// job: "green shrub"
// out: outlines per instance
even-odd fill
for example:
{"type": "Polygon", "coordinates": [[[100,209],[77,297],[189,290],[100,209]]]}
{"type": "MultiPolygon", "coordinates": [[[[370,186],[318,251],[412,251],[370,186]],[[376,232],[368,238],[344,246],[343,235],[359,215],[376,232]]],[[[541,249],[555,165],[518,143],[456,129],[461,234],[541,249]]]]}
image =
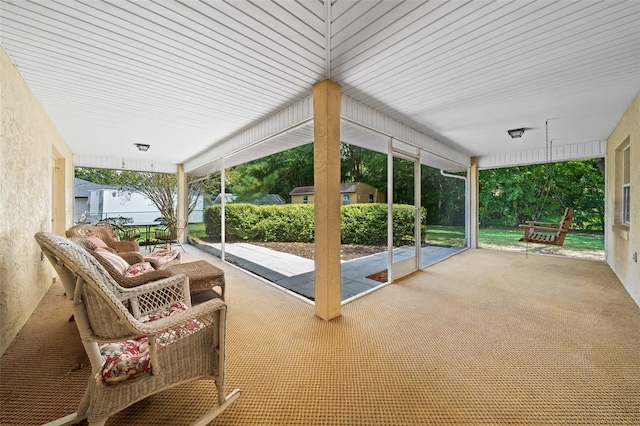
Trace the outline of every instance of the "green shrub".
{"type": "Polygon", "coordinates": [[[290,204],[288,205],[276,205],[260,206],[261,213],[259,222],[252,226],[251,234],[254,240],[264,241],[307,242],[313,241],[314,235],[314,212],[313,205],[303,204],[290,204]]]}
{"type": "MultiPolygon", "coordinates": [[[[225,229],[227,237],[232,238],[247,239],[251,239],[251,228],[260,221],[259,207],[251,204],[232,204],[226,206],[225,211],[226,225],[225,229]]],[[[206,232],[208,236],[219,238],[221,234],[221,206],[209,206],[204,213],[204,219],[206,232]]]]}
{"type": "MultiPolygon", "coordinates": [[[[226,237],[232,239],[267,241],[306,242],[313,241],[314,219],[313,205],[300,205],[296,204],[282,205],[269,205],[259,206],[251,204],[234,203],[225,206],[226,228],[226,237]]],[[[219,239],[221,232],[220,224],[221,206],[212,206],[205,209],[204,219],[207,235],[219,239]]]]}
{"type": "MultiPolygon", "coordinates": [[[[262,241],[305,242],[314,241],[314,206],[307,204],[297,204],[258,206],[250,204],[226,204],[226,238],[262,241]]],[[[341,241],[345,244],[387,245],[387,204],[374,203],[346,205],[341,207],[341,241]]],[[[394,212],[394,244],[399,245],[404,239],[413,239],[414,220],[412,210],[401,210],[412,206],[404,205],[394,205],[394,209],[401,209],[394,212]]],[[[212,206],[205,209],[204,220],[207,235],[216,238],[220,237],[220,220],[221,210],[220,206],[212,206]]],[[[426,224],[426,210],[421,208],[421,223],[426,224]]]]}
{"type": "Polygon", "coordinates": [[[205,232],[207,236],[214,237],[220,237],[221,233],[221,210],[220,206],[210,206],[204,210],[203,215],[203,221],[205,225],[205,232]]]}
{"type": "MultiPolygon", "coordinates": [[[[341,206],[341,241],[345,244],[382,245],[387,245],[387,204],[357,204],[341,206]]],[[[394,211],[393,227],[394,231],[394,245],[400,245],[404,239],[413,239],[414,222],[412,210],[401,210],[413,207],[408,205],[394,205],[394,209],[401,209],[394,211]]],[[[421,207],[421,224],[426,224],[426,209],[421,207]]]]}
{"type": "Polygon", "coordinates": [[[347,244],[386,245],[387,241],[387,204],[354,204],[352,205],[346,205],[341,207],[341,242],[347,244]]]}

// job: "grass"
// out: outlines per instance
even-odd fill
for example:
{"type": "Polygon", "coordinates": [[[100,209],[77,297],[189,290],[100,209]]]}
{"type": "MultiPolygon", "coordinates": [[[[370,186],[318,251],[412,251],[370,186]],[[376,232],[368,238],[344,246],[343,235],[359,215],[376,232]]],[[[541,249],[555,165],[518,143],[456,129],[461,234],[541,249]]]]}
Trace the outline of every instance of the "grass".
{"type": "MultiPolygon", "coordinates": [[[[570,231],[567,235],[563,247],[564,250],[583,252],[595,252],[604,250],[604,234],[580,233],[576,231],[570,231]]],[[[487,228],[479,230],[479,246],[504,246],[525,245],[517,240],[523,236],[523,230],[511,230],[487,228]]]]}
{"type": "MultiPolygon", "coordinates": [[[[487,248],[499,248],[524,250],[526,244],[518,241],[524,233],[520,230],[485,228],[480,228],[479,233],[479,246],[487,248]]],[[[582,233],[575,231],[570,231],[565,240],[564,245],[560,248],[563,254],[569,252],[590,253],[604,256],[604,234],[582,233]]],[[[429,225],[426,228],[426,241],[432,245],[459,246],[464,245],[464,227],[429,225]]],[[[190,223],[188,232],[190,236],[201,238],[206,236],[204,223],[190,223]]],[[[530,243],[528,251],[534,251],[538,245],[530,243]]],[[[545,246],[548,252],[551,248],[557,249],[551,246],[545,246]]],[[[560,250],[551,250],[557,252],[560,250]]]]}
{"type": "Polygon", "coordinates": [[[436,245],[453,246],[463,246],[464,242],[464,227],[446,226],[428,225],[426,228],[426,236],[425,240],[430,244],[436,245]]]}
{"type": "Polygon", "coordinates": [[[205,224],[203,223],[189,223],[188,228],[188,235],[197,238],[202,238],[207,236],[205,230],[205,224]]]}

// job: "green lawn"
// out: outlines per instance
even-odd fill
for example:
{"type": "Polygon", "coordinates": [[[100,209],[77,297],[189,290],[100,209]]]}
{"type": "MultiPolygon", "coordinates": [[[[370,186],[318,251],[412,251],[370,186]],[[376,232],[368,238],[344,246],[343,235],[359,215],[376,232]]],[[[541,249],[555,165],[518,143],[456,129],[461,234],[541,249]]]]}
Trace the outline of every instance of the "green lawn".
{"type": "Polygon", "coordinates": [[[426,228],[426,236],[425,240],[430,244],[436,245],[455,246],[463,246],[464,242],[464,227],[429,225],[426,228]]]}
{"type": "MultiPolygon", "coordinates": [[[[570,231],[565,240],[563,247],[557,247],[534,244],[529,244],[529,250],[534,251],[543,247],[548,252],[570,252],[604,254],[604,234],[595,234],[579,233],[575,231],[570,231]]],[[[487,248],[499,248],[524,250],[526,244],[518,241],[524,233],[520,230],[481,228],[479,232],[479,246],[487,248]]],[[[428,225],[426,229],[426,240],[429,244],[452,246],[462,246],[464,242],[464,227],[428,225]]],[[[206,237],[204,223],[191,223],[189,227],[189,235],[197,238],[206,237]]]]}
{"type": "Polygon", "coordinates": [[[188,228],[188,235],[197,238],[201,238],[206,237],[205,227],[205,223],[189,223],[188,228]]]}
{"type": "MultiPolygon", "coordinates": [[[[603,234],[582,233],[575,231],[570,231],[566,238],[563,247],[546,246],[537,244],[529,244],[529,251],[539,251],[543,248],[545,252],[571,252],[595,254],[603,256],[604,248],[604,238],[603,234]]],[[[526,244],[518,241],[523,235],[523,231],[519,230],[481,228],[479,231],[479,246],[487,248],[523,249],[526,248],[526,244]]],[[[426,240],[429,244],[459,246],[463,245],[464,233],[464,228],[460,227],[442,226],[430,225],[426,227],[426,240]]]]}
{"type": "MultiPolygon", "coordinates": [[[[586,252],[604,251],[604,234],[579,233],[576,231],[570,231],[566,238],[563,246],[563,250],[586,252]]],[[[523,231],[519,230],[489,229],[479,229],[479,246],[503,246],[524,245],[524,243],[518,241],[523,235],[523,231]]],[[[533,245],[538,246],[536,244],[530,244],[531,247],[533,245]]]]}

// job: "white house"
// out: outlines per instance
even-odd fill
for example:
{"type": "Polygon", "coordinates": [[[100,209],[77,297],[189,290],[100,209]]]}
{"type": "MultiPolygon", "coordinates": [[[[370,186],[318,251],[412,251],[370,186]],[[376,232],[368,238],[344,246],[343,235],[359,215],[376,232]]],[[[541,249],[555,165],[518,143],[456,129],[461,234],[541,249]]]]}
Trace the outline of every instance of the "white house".
{"type": "MultiPolygon", "coordinates": [[[[98,184],[75,178],[75,189],[74,218],[75,222],[87,222],[94,223],[104,219],[115,217],[122,217],[131,218],[133,223],[150,223],[161,217],[161,213],[149,198],[139,193],[123,191],[116,186],[98,184]]],[[[203,221],[204,197],[200,196],[194,209],[188,218],[190,223],[198,223],[203,221]]]]}

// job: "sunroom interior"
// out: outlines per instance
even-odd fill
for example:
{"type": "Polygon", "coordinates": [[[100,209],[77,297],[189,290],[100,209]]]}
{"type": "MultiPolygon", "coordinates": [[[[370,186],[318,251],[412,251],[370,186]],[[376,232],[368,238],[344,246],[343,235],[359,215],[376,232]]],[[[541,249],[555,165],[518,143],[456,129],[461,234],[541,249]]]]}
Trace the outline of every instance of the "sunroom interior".
{"type": "MultiPolygon", "coordinates": [[[[342,305],[334,202],[320,203],[322,236],[316,239],[316,289],[321,295],[312,308],[255,285],[254,280],[223,263],[231,289],[229,334],[237,327],[238,341],[229,345],[229,380],[254,392],[222,421],[231,424],[374,424],[591,422],[592,423],[640,422],[638,359],[640,304],[640,229],[635,225],[640,207],[640,131],[640,4],[634,1],[586,2],[405,2],[307,1],[277,2],[73,2],[1,0],[2,127],[0,150],[0,274],[0,353],[6,354],[43,300],[56,289],[55,276],[32,236],[42,230],[62,235],[73,223],[73,166],[177,173],[181,195],[189,179],[313,141],[325,156],[316,165],[316,187],[337,186],[335,145],[342,141],[384,153],[392,151],[443,171],[467,174],[467,251],[427,272],[398,265],[397,283],[347,306],[342,305]],[[605,262],[573,261],[500,254],[478,249],[478,172],[483,169],[585,158],[605,158],[605,262]],[[598,315],[585,319],[583,310],[569,323],[574,331],[612,323],[625,332],[616,342],[598,342],[592,334],[574,342],[569,335],[556,336],[568,346],[547,348],[545,366],[521,355],[531,349],[518,336],[501,340],[496,330],[509,332],[508,319],[518,317],[520,337],[530,332],[544,341],[544,331],[528,329],[535,310],[545,318],[553,306],[557,322],[579,312],[572,303],[555,305],[554,298],[582,301],[581,282],[593,300],[588,309],[598,315]],[[266,355],[268,338],[254,323],[280,320],[295,334],[274,338],[288,353],[308,355],[302,369],[293,361],[281,365],[266,355]],[[530,293],[527,286],[497,301],[489,297],[533,277],[548,297],[530,293]],[[595,365],[572,364],[586,347],[604,349],[595,365]],[[366,373],[383,375],[384,365],[391,369],[383,389],[366,379],[366,373]],[[477,338],[477,351],[456,352],[459,343],[477,338]],[[560,372],[554,387],[545,387],[544,369],[560,372]],[[279,309],[264,314],[254,302],[263,297],[279,309]],[[286,387],[286,402],[259,379],[286,387]],[[493,400],[492,388],[506,382],[515,385],[493,400]],[[446,353],[424,353],[439,342],[452,344],[446,353]],[[352,345],[357,334],[382,347],[352,345]],[[465,363],[485,357],[493,362],[468,369],[465,363]],[[537,400],[544,390],[561,397],[552,402],[537,400]],[[490,356],[481,343],[490,341],[501,352],[490,356]],[[419,349],[413,346],[414,331],[426,333],[419,349]],[[501,376],[497,369],[504,367],[511,373],[527,369],[525,375],[501,376]],[[492,310],[509,301],[509,310],[491,317],[492,310]],[[565,281],[574,293],[560,296],[558,287],[565,281]],[[523,137],[512,140],[507,130],[524,129],[523,137]],[[420,318],[451,328],[432,330],[420,318]],[[470,297],[486,308],[477,317],[470,297]],[[148,152],[138,152],[136,143],[150,144],[148,152]],[[579,386],[599,378],[598,387],[579,386]],[[579,374],[563,377],[562,367],[579,374]],[[598,414],[584,405],[605,407],[598,414]],[[312,343],[302,339],[303,332],[314,336],[312,343]],[[492,332],[478,325],[480,320],[492,326],[492,332]],[[384,340],[400,345],[395,349],[383,345],[384,340]],[[438,391],[452,398],[439,401],[438,391]],[[261,374],[248,374],[257,365],[261,374]],[[533,411],[526,404],[540,402],[533,411]]],[[[178,408],[170,396],[151,406],[178,408]]],[[[9,397],[13,384],[2,381],[2,394],[9,397]]],[[[200,396],[200,388],[186,389],[194,399],[200,396]]],[[[144,416],[129,424],[146,424],[144,416]]],[[[145,406],[131,408],[145,414],[145,406]]],[[[597,336],[606,338],[606,326],[597,336]]]]}

